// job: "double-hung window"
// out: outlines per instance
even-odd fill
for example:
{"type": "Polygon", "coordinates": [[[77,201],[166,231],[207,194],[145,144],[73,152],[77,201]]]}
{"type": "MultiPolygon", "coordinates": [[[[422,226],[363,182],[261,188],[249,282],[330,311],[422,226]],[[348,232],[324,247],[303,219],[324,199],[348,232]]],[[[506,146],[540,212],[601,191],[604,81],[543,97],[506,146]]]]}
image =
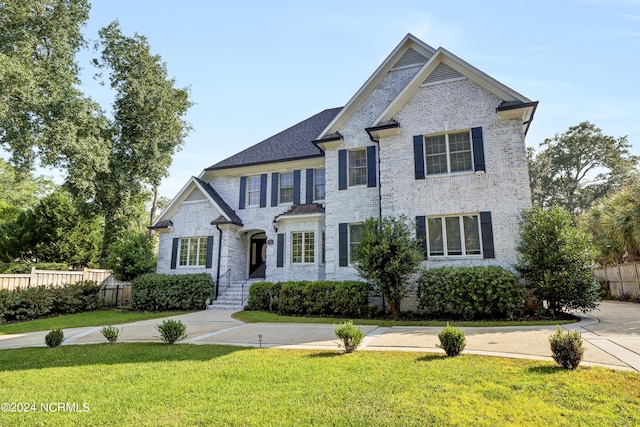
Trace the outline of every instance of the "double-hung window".
{"type": "Polygon", "coordinates": [[[247,206],[260,206],[261,184],[261,176],[252,176],[248,177],[247,196],[247,206]]]}
{"type": "Polygon", "coordinates": [[[192,237],[190,238],[181,238],[179,248],[179,266],[195,266],[202,267],[206,266],[207,246],[207,237],[192,237]]]}
{"type": "Polygon", "coordinates": [[[325,200],[325,169],[314,169],[314,195],[313,200],[325,200]]]}
{"type": "Polygon", "coordinates": [[[478,215],[463,215],[459,216],[433,217],[427,218],[428,238],[427,236],[429,256],[433,257],[442,256],[462,256],[481,255],[480,227],[478,215]]]}
{"type": "Polygon", "coordinates": [[[359,245],[362,237],[362,232],[364,228],[364,224],[350,224],[349,227],[349,259],[352,263],[352,255],[356,249],[359,245]]]}
{"type": "Polygon", "coordinates": [[[314,263],[315,259],[315,236],[314,232],[292,232],[292,239],[291,247],[292,255],[292,264],[309,263],[314,263]]]}
{"type": "Polygon", "coordinates": [[[279,177],[279,203],[292,203],[294,198],[294,173],[281,173],[279,177]]]}
{"type": "Polygon", "coordinates": [[[467,130],[463,132],[449,133],[431,136],[425,136],[424,141],[425,145],[426,173],[428,175],[451,173],[473,170],[473,158],[470,134],[467,130]]]}
{"type": "Polygon", "coordinates": [[[349,186],[367,185],[367,156],[366,149],[359,149],[359,150],[348,151],[348,166],[349,186]]]}

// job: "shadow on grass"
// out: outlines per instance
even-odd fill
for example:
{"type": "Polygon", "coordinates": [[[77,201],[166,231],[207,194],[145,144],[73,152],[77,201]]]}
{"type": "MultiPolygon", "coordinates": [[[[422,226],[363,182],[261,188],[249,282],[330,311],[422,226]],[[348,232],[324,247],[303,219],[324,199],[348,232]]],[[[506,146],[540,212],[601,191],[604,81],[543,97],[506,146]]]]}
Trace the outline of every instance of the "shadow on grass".
{"type": "Polygon", "coordinates": [[[206,361],[231,354],[238,351],[255,351],[256,349],[245,347],[225,345],[203,345],[183,344],[169,345],[161,343],[120,343],[113,345],[106,343],[102,344],[72,345],[51,348],[45,347],[35,347],[0,350],[0,371],[13,371],[65,367],[71,367],[97,365],[116,365],[173,361],[206,361]]]}
{"type": "Polygon", "coordinates": [[[344,353],[337,351],[323,351],[325,352],[320,352],[311,354],[306,357],[313,358],[333,358],[342,356],[344,353]]]}
{"type": "Polygon", "coordinates": [[[560,366],[554,365],[540,365],[538,366],[533,366],[528,368],[528,371],[532,373],[539,374],[549,375],[562,373],[567,371],[560,366]]]}
{"type": "Polygon", "coordinates": [[[443,354],[440,354],[435,353],[431,354],[425,355],[416,359],[416,361],[421,362],[429,362],[443,360],[447,358],[447,356],[443,354]]]}

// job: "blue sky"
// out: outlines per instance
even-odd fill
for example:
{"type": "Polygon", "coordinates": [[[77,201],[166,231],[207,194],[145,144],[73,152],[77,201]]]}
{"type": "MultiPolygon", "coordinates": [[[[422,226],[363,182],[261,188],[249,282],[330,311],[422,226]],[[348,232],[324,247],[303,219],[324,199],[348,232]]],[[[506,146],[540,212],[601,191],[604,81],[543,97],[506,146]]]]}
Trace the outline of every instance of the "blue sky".
{"type": "MultiPolygon", "coordinates": [[[[307,1],[233,1],[94,0],[85,37],[95,40],[99,29],[117,18],[125,35],[136,32],[147,37],[154,53],[160,54],[180,87],[189,86],[195,104],[187,118],[194,127],[183,148],[174,158],[169,177],[163,182],[159,193],[172,198],[193,174],[197,176],[203,169],[322,110],[344,105],[407,33],[411,33],[433,47],[443,47],[513,89],[540,103],[527,137],[527,145],[537,147],[540,142],[587,119],[612,137],[628,136],[635,154],[640,154],[640,0],[564,0],[527,2],[501,1],[307,1]]],[[[86,69],[84,90],[106,108],[112,102],[108,92],[90,79],[89,54],[79,57],[86,69]]]]}

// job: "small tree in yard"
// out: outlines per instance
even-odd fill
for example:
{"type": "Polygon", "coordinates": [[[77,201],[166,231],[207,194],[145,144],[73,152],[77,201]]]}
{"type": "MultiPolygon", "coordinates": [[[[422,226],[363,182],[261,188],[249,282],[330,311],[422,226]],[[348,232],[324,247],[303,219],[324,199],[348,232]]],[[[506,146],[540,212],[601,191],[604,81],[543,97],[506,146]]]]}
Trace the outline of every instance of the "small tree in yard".
{"type": "Polygon", "coordinates": [[[595,251],[588,235],[573,225],[570,214],[564,209],[557,207],[549,209],[534,207],[524,211],[521,226],[521,238],[517,249],[520,253],[517,269],[538,298],[547,302],[549,309],[555,312],[565,309],[581,310],[585,312],[596,308],[600,299],[599,286],[593,275],[595,264],[595,251]]]}
{"type": "Polygon", "coordinates": [[[352,258],[355,268],[360,276],[374,285],[380,292],[389,305],[392,315],[397,317],[400,313],[400,301],[406,296],[409,277],[416,272],[423,258],[423,254],[419,248],[415,236],[415,230],[407,221],[406,216],[399,217],[392,217],[370,218],[365,221],[360,242],[352,253],[352,258]]]}

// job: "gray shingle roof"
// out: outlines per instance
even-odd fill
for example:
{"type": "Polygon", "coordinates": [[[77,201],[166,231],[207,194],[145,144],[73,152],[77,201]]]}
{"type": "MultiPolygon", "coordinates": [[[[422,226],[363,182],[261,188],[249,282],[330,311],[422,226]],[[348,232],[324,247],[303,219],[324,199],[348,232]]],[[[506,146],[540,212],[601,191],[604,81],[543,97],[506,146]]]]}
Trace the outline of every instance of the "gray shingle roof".
{"type": "Polygon", "coordinates": [[[331,108],[323,111],[293,126],[242,151],[224,160],[205,169],[207,171],[276,162],[316,157],[322,157],[325,153],[312,143],[336,116],[342,108],[331,108]]]}
{"type": "Polygon", "coordinates": [[[198,183],[214,200],[223,211],[232,223],[237,225],[242,226],[243,224],[241,219],[236,213],[217,192],[207,183],[198,178],[195,178],[198,183]]]}

